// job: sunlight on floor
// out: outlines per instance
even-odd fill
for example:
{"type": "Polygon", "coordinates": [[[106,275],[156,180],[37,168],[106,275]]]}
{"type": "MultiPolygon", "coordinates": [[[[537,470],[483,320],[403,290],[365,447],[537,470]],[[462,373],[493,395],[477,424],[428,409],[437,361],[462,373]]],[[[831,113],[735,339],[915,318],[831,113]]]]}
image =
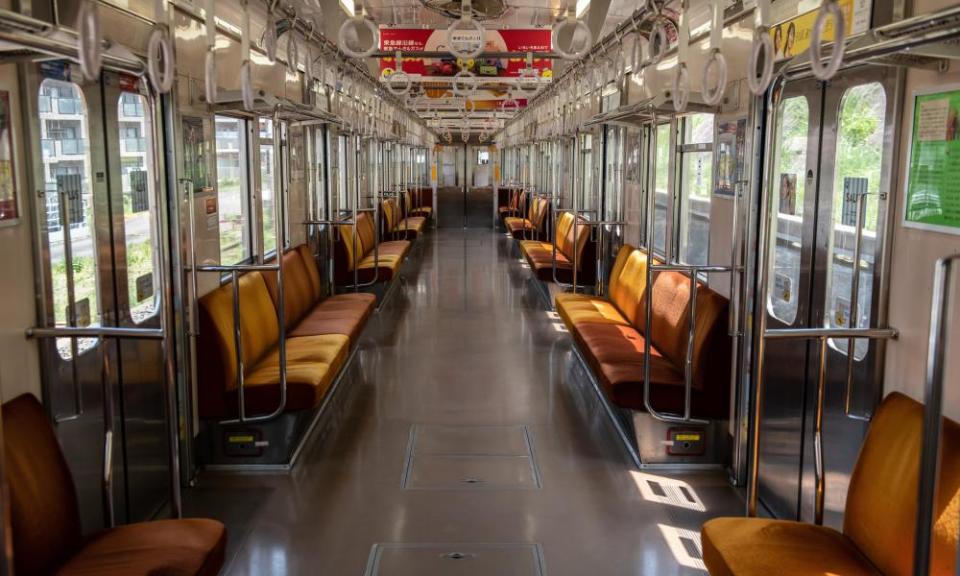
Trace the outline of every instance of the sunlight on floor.
{"type": "Polygon", "coordinates": [[[706,571],[705,565],[702,559],[702,548],[699,532],[670,526],[662,524],[657,524],[674,557],[678,563],[686,567],[706,571]]]}
{"type": "Polygon", "coordinates": [[[647,501],[665,504],[699,512],[705,512],[706,508],[694,489],[687,483],[680,480],[663,477],[636,471],[631,471],[630,473],[642,495],[647,501]]]}

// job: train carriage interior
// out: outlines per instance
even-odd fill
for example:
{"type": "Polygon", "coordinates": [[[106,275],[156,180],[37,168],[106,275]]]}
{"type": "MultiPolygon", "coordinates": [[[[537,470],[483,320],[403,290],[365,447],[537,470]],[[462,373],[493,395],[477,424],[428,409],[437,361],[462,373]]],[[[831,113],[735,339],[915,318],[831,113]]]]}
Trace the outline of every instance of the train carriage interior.
{"type": "Polygon", "coordinates": [[[960,189],[960,4],[937,0],[0,0],[0,575],[663,576],[960,576],[960,189]]]}

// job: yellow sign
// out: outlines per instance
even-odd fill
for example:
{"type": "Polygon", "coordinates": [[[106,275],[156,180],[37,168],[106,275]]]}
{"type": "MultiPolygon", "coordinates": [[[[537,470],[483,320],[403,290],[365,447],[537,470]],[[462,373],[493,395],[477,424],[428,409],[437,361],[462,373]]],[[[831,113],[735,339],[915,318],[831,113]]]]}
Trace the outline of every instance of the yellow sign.
{"type": "Polygon", "coordinates": [[[436,181],[437,179],[437,167],[435,164],[431,166],[431,181],[436,181]]]}
{"type": "MultiPolygon", "coordinates": [[[[818,8],[771,27],[770,33],[774,43],[775,57],[777,61],[791,58],[807,51],[810,45],[811,33],[820,8],[818,8]]],[[[853,30],[854,18],[854,0],[838,0],[844,17],[846,35],[850,36],[853,30]]],[[[822,36],[821,41],[825,43],[832,42],[835,36],[835,23],[833,18],[828,18],[822,36]]]]}
{"type": "Polygon", "coordinates": [[[233,435],[228,437],[228,441],[231,443],[252,443],[255,439],[253,435],[233,435]]]}
{"type": "Polygon", "coordinates": [[[675,441],[686,442],[697,442],[701,440],[701,434],[691,434],[677,434],[675,437],[675,441]]]}

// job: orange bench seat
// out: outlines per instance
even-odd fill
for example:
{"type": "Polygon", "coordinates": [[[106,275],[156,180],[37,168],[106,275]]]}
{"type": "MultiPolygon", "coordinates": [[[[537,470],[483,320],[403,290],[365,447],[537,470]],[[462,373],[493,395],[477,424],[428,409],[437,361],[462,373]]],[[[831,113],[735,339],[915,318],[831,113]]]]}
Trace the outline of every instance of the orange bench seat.
{"type": "MultiPolygon", "coordinates": [[[[608,298],[577,294],[559,294],[556,298],[556,309],[607,396],[616,406],[644,412],[645,353],[647,254],[627,244],[620,249],[611,274],[608,298]]],[[[659,412],[683,413],[686,395],[684,366],[686,362],[689,321],[690,278],[681,272],[655,272],[652,307],[650,385],[652,406],[659,412]]],[[[696,336],[693,353],[692,412],[694,416],[704,418],[724,418],[728,411],[730,344],[725,325],[727,300],[702,284],[698,288],[695,324],[696,336]]]]}

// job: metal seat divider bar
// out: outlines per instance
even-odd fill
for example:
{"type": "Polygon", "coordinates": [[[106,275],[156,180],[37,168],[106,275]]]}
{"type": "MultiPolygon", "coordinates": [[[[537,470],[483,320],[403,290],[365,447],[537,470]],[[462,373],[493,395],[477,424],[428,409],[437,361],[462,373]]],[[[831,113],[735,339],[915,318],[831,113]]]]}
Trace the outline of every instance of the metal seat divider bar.
{"type": "Polygon", "coordinates": [[[359,173],[360,161],[360,144],[358,135],[352,138],[354,149],[354,167],[355,165],[353,220],[352,250],[354,283],[343,287],[359,293],[359,289],[375,285],[379,280],[379,248],[380,238],[379,213],[378,209],[379,201],[378,197],[375,193],[374,209],[359,209],[360,193],[360,177],[359,173]],[[375,240],[374,247],[374,278],[369,282],[359,283],[359,269],[360,259],[357,253],[358,225],[358,215],[362,212],[373,212],[375,240]]]}
{"type": "MultiPolygon", "coordinates": [[[[284,195],[281,189],[273,204],[275,234],[277,239],[276,264],[196,265],[196,254],[195,219],[193,215],[194,191],[191,185],[188,191],[190,211],[190,226],[191,272],[195,277],[197,273],[230,273],[232,286],[235,354],[238,364],[237,375],[238,417],[218,421],[222,425],[261,423],[273,420],[285,411],[287,400],[286,345],[285,306],[282,259],[286,241],[283,220],[282,199],[284,195]],[[280,399],[277,407],[272,413],[248,417],[245,410],[244,366],[240,317],[239,280],[241,272],[255,272],[274,272],[277,277],[277,314],[279,341],[278,345],[280,365],[280,399]]],[[[280,106],[274,106],[273,119],[274,132],[279,140],[280,106]]],[[[282,154],[274,154],[274,169],[276,174],[282,174],[282,154]]],[[[196,292],[193,294],[194,306],[198,306],[198,296],[196,292]]],[[[257,259],[262,262],[264,254],[260,253],[257,259]]],[[[281,186],[287,185],[286,180],[280,179],[281,186]]],[[[196,281],[194,277],[194,289],[196,289],[196,281]]]]}
{"type": "MultiPolygon", "coordinates": [[[[706,425],[710,421],[692,417],[693,359],[693,351],[696,335],[696,304],[698,292],[698,275],[702,273],[735,273],[736,266],[708,265],[688,265],[675,262],[668,264],[655,265],[653,245],[656,235],[655,230],[656,192],[646,183],[646,233],[647,255],[645,308],[644,357],[644,407],[653,418],[663,422],[706,425]],[[690,298],[686,355],[684,363],[684,412],[682,416],[661,413],[652,406],[651,395],[651,374],[652,344],[650,336],[652,328],[652,298],[654,287],[653,272],[669,272],[667,271],[682,272],[690,275],[690,298]]],[[[651,107],[650,123],[652,127],[651,133],[655,134],[658,121],[655,108],[651,107]]]]}
{"type": "MultiPolygon", "coordinates": [[[[918,489],[918,502],[916,530],[914,542],[913,575],[924,576],[930,574],[933,538],[933,524],[936,505],[940,463],[940,447],[943,424],[943,399],[946,382],[946,352],[953,306],[950,290],[953,285],[954,265],[960,258],[960,253],[938,259],[935,269],[931,311],[924,396],[925,407],[918,489]]],[[[958,550],[957,570],[960,570],[960,550],[958,550]]]]}

